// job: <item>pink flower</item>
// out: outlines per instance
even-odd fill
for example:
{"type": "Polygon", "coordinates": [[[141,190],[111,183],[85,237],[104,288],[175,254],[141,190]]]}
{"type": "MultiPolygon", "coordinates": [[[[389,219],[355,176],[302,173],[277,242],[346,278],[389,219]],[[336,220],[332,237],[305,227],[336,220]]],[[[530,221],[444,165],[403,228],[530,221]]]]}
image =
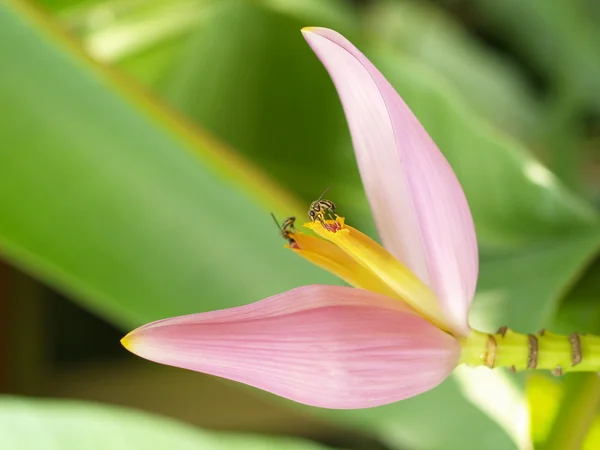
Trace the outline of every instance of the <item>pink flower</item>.
{"type": "Polygon", "coordinates": [[[340,217],[323,225],[316,221],[304,224],[320,237],[295,232],[293,251],[347,281],[353,287],[305,286],[241,307],[162,320],[138,328],[123,338],[123,345],[137,355],[153,361],[236,380],[305,404],[331,408],[365,408],[393,402],[427,391],[442,382],[461,360],[461,339],[469,333],[467,315],[474,294],[478,271],[478,257],[474,227],[465,196],[448,162],[398,94],[365,56],[337,32],[320,28],[304,28],[303,35],[328,70],[340,96],[350,128],[361,175],[384,247],[350,226],[340,217]]]}

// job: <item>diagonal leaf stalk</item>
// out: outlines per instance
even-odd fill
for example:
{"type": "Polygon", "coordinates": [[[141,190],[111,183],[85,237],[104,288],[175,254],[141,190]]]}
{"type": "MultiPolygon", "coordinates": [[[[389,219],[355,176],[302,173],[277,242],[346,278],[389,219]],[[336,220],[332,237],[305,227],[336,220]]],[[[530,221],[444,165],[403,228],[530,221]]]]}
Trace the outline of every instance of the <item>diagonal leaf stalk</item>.
{"type": "Polygon", "coordinates": [[[541,446],[541,450],[577,450],[582,448],[589,430],[600,406],[600,379],[597,374],[579,374],[566,379],[567,387],[558,413],[544,444],[541,446]]]}

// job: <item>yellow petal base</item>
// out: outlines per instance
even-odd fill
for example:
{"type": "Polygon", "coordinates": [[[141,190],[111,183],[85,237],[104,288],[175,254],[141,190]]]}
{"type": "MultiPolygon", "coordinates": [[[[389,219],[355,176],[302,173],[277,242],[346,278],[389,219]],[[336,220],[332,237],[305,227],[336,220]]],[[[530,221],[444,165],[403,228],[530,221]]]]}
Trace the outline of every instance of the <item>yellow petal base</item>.
{"type": "Polygon", "coordinates": [[[346,253],[332,243],[316,237],[297,232],[293,236],[296,245],[288,245],[294,252],[316,265],[336,275],[352,286],[393,297],[396,297],[395,292],[373,273],[358,263],[346,253]]]}
{"type": "Polygon", "coordinates": [[[293,235],[300,249],[292,249],[297,253],[323,268],[339,276],[353,286],[367,289],[401,299],[425,318],[443,330],[449,330],[434,293],[430,288],[379,244],[361,232],[345,224],[344,217],[337,217],[336,221],[330,220],[322,222],[309,222],[302,225],[324,239],[319,239],[297,233],[293,235]]]}

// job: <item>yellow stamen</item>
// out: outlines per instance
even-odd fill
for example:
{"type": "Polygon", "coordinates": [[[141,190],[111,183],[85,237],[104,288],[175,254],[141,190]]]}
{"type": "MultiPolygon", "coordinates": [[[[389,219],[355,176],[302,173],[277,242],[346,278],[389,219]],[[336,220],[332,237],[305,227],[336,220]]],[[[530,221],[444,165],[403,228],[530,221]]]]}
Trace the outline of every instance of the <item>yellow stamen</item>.
{"type": "Polygon", "coordinates": [[[312,263],[338,276],[352,286],[363,289],[387,295],[387,296],[396,297],[396,293],[392,290],[378,277],[368,269],[363,266],[335,245],[325,240],[298,232],[293,234],[295,245],[285,245],[290,248],[297,254],[303,257],[312,263]]]}
{"type": "Polygon", "coordinates": [[[345,224],[345,219],[339,216],[335,221],[331,220],[325,221],[324,225],[317,222],[304,223],[304,227],[312,230],[319,236],[329,241],[355,262],[352,268],[347,267],[348,272],[354,270],[360,265],[362,271],[366,271],[376,278],[398,297],[402,299],[432,323],[445,330],[449,330],[446,321],[440,309],[434,292],[406,267],[379,244],[361,232],[345,224]]]}

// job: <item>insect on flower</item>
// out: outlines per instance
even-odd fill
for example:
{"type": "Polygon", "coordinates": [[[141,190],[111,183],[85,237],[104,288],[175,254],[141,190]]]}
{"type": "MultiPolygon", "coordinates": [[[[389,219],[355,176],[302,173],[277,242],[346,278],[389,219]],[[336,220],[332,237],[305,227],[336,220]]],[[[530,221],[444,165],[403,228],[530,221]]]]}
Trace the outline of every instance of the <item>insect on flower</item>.
{"type": "Polygon", "coordinates": [[[280,231],[281,236],[286,240],[287,240],[290,246],[291,247],[295,246],[296,242],[292,236],[295,232],[294,226],[296,218],[292,216],[285,219],[281,225],[280,225],[278,221],[273,213],[271,213],[271,216],[275,222],[280,231]]]}
{"type": "Polygon", "coordinates": [[[311,203],[309,208],[308,215],[309,219],[313,222],[318,221],[327,229],[326,218],[333,220],[334,219],[333,215],[336,211],[336,205],[331,201],[323,198],[330,188],[330,184],[320,196],[319,198],[311,203]]]}

